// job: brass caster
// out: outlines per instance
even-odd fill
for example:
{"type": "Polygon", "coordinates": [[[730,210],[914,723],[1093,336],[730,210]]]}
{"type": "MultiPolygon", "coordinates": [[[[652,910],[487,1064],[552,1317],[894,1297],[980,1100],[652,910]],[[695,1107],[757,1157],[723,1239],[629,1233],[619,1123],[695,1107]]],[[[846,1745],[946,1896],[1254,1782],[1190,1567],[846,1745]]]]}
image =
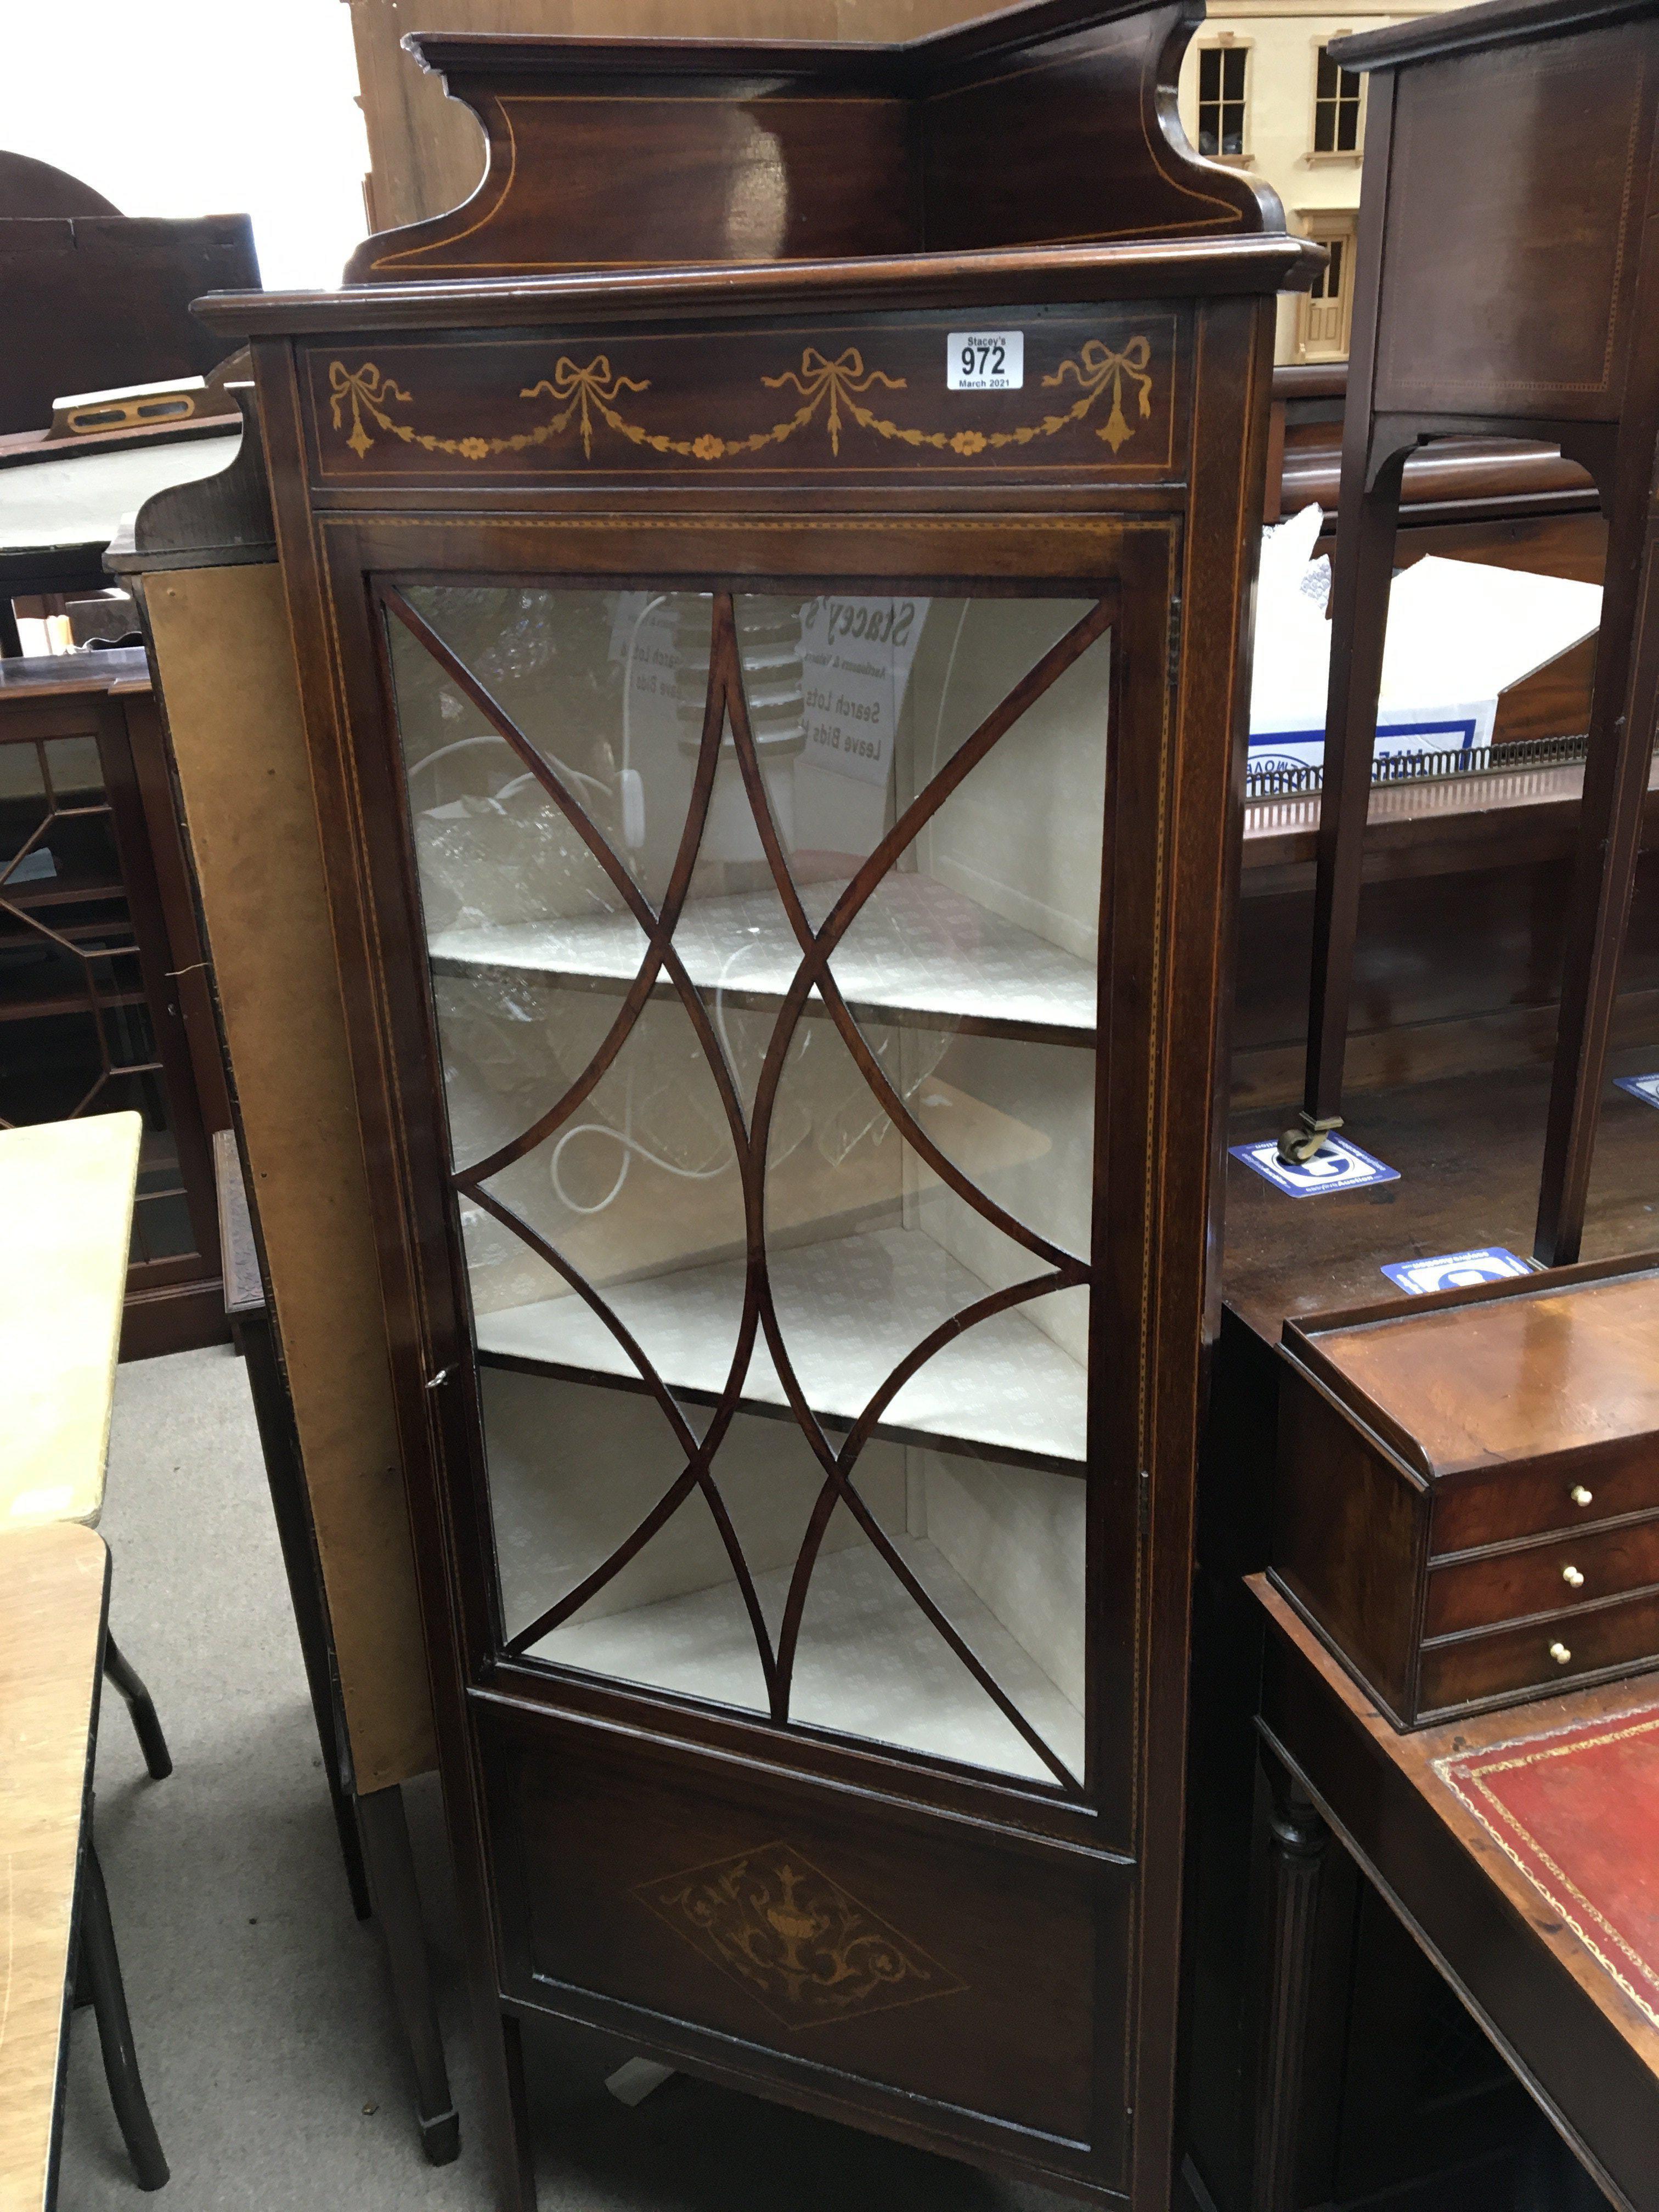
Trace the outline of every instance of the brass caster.
{"type": "Polygon", "coordinates": [[[1277,1152],[1280,1161],[1290,1165],[1304,1164],[1313,1159],[1325,1146],[1328,1134],[1342,1127],[1342,1116],[1313,1121],[1304,1112],[1299,1127],[1282,1132],[1278,1140],[1277,1152]]]}

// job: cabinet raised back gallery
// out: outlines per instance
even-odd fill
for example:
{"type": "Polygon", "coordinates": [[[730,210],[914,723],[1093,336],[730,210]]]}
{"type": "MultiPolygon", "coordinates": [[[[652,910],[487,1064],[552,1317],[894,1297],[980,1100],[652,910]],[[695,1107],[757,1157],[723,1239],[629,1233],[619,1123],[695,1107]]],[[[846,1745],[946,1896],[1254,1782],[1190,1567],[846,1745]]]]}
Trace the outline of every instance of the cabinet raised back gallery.
{"type": "Polygon", "coordinates": [[[517,2064],[520,2022],[556,2014],[693,2071],[1104,2201],[1167,2202],[1178,1945],[1191,1502],[1220,1180],[1216,1086],[1239,837],[1244,607],[1261,507],[1275,293],[1319,264],[1249,180],[1194,159],[1171,120],[1182,11],[1042,4],[896,49],[516,40],[423,42],[487,122],[493,167],[467,210],[362,248],[343,292],[211,302],[219,327],[251,335],[367,1144],[446,1786],[504,2203],[533,2202],[517,2064]],[[1009,131],[1024,152],[994,179],[967,173],[1009,131]],[[580,111],[577,143],[537,102],[580,111]]]}

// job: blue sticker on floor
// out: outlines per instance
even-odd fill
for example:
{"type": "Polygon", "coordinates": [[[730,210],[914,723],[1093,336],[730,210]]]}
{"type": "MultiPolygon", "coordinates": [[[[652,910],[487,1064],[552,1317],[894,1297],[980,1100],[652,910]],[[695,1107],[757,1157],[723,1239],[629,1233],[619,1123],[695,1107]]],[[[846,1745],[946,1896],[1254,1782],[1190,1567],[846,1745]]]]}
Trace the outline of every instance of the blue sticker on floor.
{"type": "Polygon", "coordinates": [[[1614,1078],[1615,1085],[1650,1105],[1659,1108],[1659,1073],[1632,1077],[1614,1078]]]}
{"type": "Polygon", "coordinates": [[[1399,1179],[1398,1172],[1344,1139],[1331,1137],[1319,1153],[1305,1163],[1288,1164],[1279,1158],[1276,1139],[1230,1148],[1232,1155],[1291,1197],[1302,1198],[1329,1192],[1376,1185],[1399,1179]]]}
{"type": "Polygon", "coordinates": [[[1416,1295],[1529,1274],[1534,1271],[1528,1261],[1504,1248],[1488,1247],[1409,1261],[1382,1264],[1380,1272],[1409,1294],[1416,1295]]]}

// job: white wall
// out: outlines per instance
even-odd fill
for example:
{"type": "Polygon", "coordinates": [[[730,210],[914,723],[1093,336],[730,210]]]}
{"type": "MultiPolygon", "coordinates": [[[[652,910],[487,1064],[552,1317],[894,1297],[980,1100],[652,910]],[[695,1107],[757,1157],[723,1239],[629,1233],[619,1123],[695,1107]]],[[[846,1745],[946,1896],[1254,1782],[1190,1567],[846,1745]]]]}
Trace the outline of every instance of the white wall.
{"type": "Polygon", "coordinates": [[[264,281],[268,289],[335,285],[349,252],[365,232],[361,181],[368,165],[349,9],[339,0],[147,0],[136,12],[130,0],[80,0],[68,48],[63,10],[10,0],[4,15],[5,66],[0,72],[0,148],[42,159],[83,179],[129,216],[174,216],[245,211],[252,214],[264,281]]]}

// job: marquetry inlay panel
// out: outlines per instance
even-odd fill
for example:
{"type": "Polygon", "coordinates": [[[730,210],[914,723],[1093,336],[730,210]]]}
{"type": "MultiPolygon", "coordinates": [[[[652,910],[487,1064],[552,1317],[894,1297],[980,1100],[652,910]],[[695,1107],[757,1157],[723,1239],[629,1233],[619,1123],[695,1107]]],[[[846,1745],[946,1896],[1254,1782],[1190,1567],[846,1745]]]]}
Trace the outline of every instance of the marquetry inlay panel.
{"type": "Polygon", "coordinates": [[[635,1894],[702,1955],[744,1984],[773,2017],[789,2028],[801,2029],[963,1991],[967,1985],[788,1844],[775,1841],[751,1851],[643,1883],[635,1894]]]}
{"type": "Polygon", "coordinates": [[[1143,477],[1170,473],[1176,455],[1177,318],[1164,310],[1022,316],[1013,309],[971,319],[979,326],[1023,331],[1024,374],[1018,390],[949,392],[946,322],[837,326],[833,332],[690,330],[593,341],[538,336],[449,345],[388,343],[313,352],[308,365],[311,426],[320,481],[331,486],[419,481],[481,483],[555,476],[687,477],[706,483],[774,474],[840,476],[943,471],[951,476],[1143,477]]]}

